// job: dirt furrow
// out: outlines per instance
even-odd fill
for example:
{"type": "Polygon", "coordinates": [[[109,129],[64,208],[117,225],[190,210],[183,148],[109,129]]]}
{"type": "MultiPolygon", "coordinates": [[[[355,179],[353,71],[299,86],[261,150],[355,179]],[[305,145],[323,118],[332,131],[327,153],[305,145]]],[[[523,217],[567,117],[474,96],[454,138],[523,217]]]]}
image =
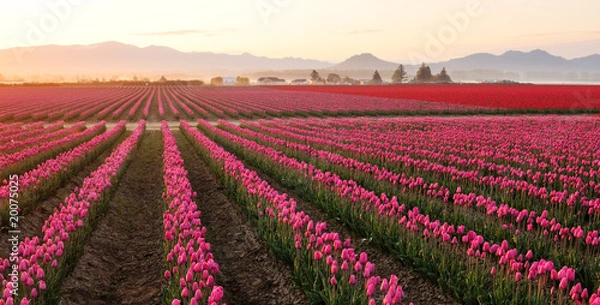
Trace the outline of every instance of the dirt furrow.
{"type": "Polygon", "coordinates": [[[62,298],[60,304],[145,304],[161,304],[161,297],[164,251],[162,247],[163,230],[162,221],[164,206],[161,196],[162,192],[162,137],[159,131],[147,131],[118,185],[111,201],[109,209],[85,247],[83,255],[79,260],[74,270],[64,281],[61,291],[62,298]]]}
{"type": "Polygon", "coordinates": [[[195,149],[179,131],[175,133],[193,190],[198,193],[197,204],[202,212],[201,216],[202,222],[207,228],[207,239],[211,244],[211,251],[222,269],[215,281],[225,289],[225,302],[230,305],[242,304],[249,305],[255,304],[266,305],[309,304],[308,300],[299,290],[293,289],[295,283],[292,278],[292,271],[286,264],[274,257],[269,247],[256,234],[252,226],[247,220],[245,215],[237,204],[226,198],[218,182],[211,173],[209,169],[196,153],[195,149]]]}

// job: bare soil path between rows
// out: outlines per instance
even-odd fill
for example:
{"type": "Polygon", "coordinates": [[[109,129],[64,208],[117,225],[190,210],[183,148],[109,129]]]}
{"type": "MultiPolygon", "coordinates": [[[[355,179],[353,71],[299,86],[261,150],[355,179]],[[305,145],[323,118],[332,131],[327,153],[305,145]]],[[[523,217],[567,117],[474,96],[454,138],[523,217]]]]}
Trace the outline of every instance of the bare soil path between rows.
{"type": "Polygon", "coordinates": [[[137,304],[141,305],[161,304],[164,266],[164,251],[162,247],[163,230],[162,221],[164,206],[162,198],[162,137],[159,131],[146,131],[126,171],[122,177],[112,198],[108,211],[85,246],[83,255],[79,260],[73,271],[64,281],[61,291],[61,305],[74,304],[88,305],[137,304]]]}
{"type": "Polygon", "coordinates": [[[175,132],[176,137],[193,190],[198,193],[197,202],[199,208],[202,212],[201,216],[202,224],[208,228],[206,238],[211,245],[211,251],[221,268],[221,272],[216,278],[216,283],[224,288],[225,294],[224,301],[229,305],[302,305],[309,304],[307,297],[300,291],[292,288],[296,285],[292,278],[292,270],[283,262],[274,257],[269,247],[257,235],[240,207],[225,196],[219,183],[211,173],[209,168],[198,155],[191,143],[179,132],[175,132]]]}

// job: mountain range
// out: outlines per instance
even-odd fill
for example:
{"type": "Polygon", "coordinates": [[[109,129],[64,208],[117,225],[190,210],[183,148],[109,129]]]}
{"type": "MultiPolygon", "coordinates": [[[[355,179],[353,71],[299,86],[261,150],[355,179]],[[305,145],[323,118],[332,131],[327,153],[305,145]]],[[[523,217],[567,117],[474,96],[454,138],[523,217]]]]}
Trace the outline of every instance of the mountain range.
{"type": "Polygon", "coordinates": [[[106,42],[98,44],[63,46],[52,45],[35,47],[0,50],[0,69],[20,71],[24,73],[43,73],[47,71],[58,71],[80,73],[93,73],[154,72],[163,73],[220,70],[285,70],[304,69],[308,67],[313,67],[318,69],[328,67],[331,63],[315,60],[288,57],[279,59],[255,56],[247,53],[236,55],[222,54],[207,52],[183,52],[168,47],[158,46],[141,47],[115,42],[106,42]]]}
{"type": "MultiPolygon", "coordinates": [[[[54,45],[0,50],[0,73],[19,75],[44,74],[85,75],[137,73],[144,74],[176,74],[194,76],[200,75],[204,76],[216,73],[236,73],[264,71],[322,70],[331,71],[354,71],[395,70],[399,63],[382,60],[371,54],[367,53],[353,56],[338,64],[325,61],[289,57],[283,58],[272,58],[256,56],[251,54],[232,55],[206,52],[183,52],[168,47],[158,46],[141,47],[115,42],[105,42],[89,45],[58,46],[54,45]]],[[[483,70],[505,71],[515,73],[539,72],[574,73],[600,73],[600,55],[596,54],[580,58],[568,59],[550,54],[542,49],[525,52],[511,50],[499,55],[484,53],[478,53],[442,62],[428,63],[434,72],[444,67],[449,71],[462,71],[483,70]]],[[[405,65],[409,73],[416,70],[417,65],[405,65]]]]}
{"type": "MultiPolygon", "coordinates": [[[[548,72],[552,71],[563,72],[581,72],[585,71],[592,72],[600,72],[600,55],[596,54],[584,57],[569,60],[562,57],[553,55],[543,50],[537,49],[529,52],[513,51],[508,51],[500,55],[495,55],[488,53],[478,53],[451,60],[433,63],[427,63],[435,70],[445,67],[449,70],[501,70],[518,72],[531,71],[548,72]]],[[[331,67],[330,69],[342,71],[349,70],[377,69],[382,70],[393,70],[397,68],[399,64],[379,59],[373,55],[368,53],[355,55],[340,63],[331,67]]]]}

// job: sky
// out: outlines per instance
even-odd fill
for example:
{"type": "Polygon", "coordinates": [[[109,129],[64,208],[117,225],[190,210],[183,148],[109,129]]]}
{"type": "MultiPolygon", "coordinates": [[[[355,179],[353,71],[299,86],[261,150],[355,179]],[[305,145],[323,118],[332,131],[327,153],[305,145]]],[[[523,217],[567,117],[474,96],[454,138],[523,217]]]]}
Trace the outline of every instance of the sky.
{"type": "Polygon", "coordinates": [[[343,0],[177,0],[166,1],[146,0],[29,0],[25,1],[2,1],[0,7],[0,49],[20,46],[90,44],[108,41],[116,41],[143,47],[154,45],[168,46],[183,51],[209,52],[235,54],[247,53],[270,57],[300,57],[338,62],[358,53],[372,53],[380,58],[396,62],[441,61],[479,52],[501,53],[510,49],[526,51],[539,48],[567,58],[580,57],[600,52],[600,1],[594,0],[565,1],[561,0],[373,0],[369,1],[343,0]]]}

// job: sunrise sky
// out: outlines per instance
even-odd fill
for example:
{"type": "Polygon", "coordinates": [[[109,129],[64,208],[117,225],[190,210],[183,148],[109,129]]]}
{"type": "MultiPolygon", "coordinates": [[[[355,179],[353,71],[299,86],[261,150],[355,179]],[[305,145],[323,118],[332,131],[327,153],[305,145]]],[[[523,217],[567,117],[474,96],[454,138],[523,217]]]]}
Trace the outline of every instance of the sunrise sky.
{"type": "Polygon", "coordinates": [[[456,0],[375,0],[369,1],[347,0],[188,0],[157,1],[77,0],[30,0],[26,1],[4,1],[0,6],[0,48],[5,49],[13,46],[90,44],[108,41],[117,41],[139,46],[162,45],[185,51],[205,51],[234,54],[248,52],[256,55],[272,57],[298,57],[325,60],[336,62],[358,53],[369,52],[383,59],[397,61],[410,59],[418,54],[439,61],[479,52],[501,53],[509,49],[528,50],[542,48],[554,54],[570,58],[600,53],[600,1],[594,0],[565,1],[561,0],[456,0]]]}

